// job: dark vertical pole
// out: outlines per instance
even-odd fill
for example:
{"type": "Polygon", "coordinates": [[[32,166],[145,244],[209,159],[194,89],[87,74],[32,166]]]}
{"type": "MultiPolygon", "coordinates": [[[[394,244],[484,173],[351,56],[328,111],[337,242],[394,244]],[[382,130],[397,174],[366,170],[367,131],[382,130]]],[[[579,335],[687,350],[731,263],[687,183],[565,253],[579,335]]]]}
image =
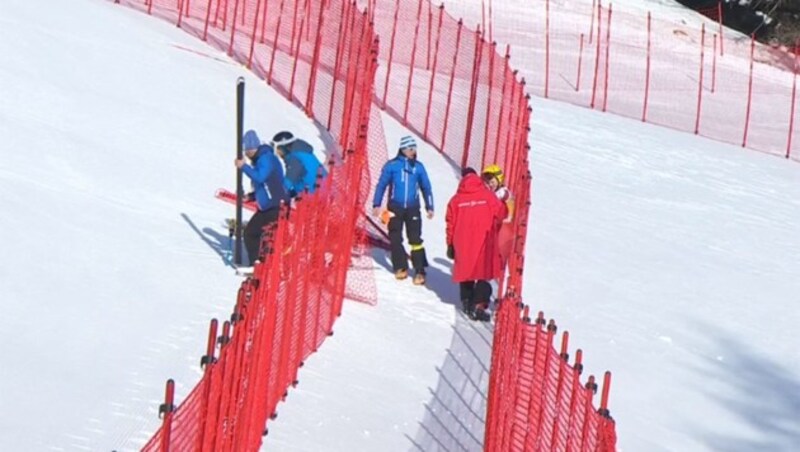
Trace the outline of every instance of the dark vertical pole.
{"type": "Polygon", "coordinates": [[[545,28],[545,72],[544,95],[545,99],[549,97],[549,85],[550,63],[550,4],[549,0],[546,0],[545,7],[545,19],[546,23],[545,28]]]}
{"type": "Polygon", "coordinates": [[[422,10],[422,0],[419,0],[416,21],[412,50],[411,59],[409,67],[409,75],[407,85],[403,118],[403,124],[408,125],[408,114],[410,103],[410,97],[413,80],[414,70],[416,62],[416,57],[420,22],[422,10]]]}
{"type": "Polygon", "coordinates": [[[431,73],[431,77],[430,81],[425,123],[423,134],[423,136],[426,140],[430,141],[428,136],[430,115],[433,95],[434,84],[437,74],[437,70],[438,56],[441,33],[444,6],[443,4],[438,7],[439,12],[437,30],[433,60],[433,67],[431,73]]]}
{"type": "Polygon", "coordinates": [[[747,107],[746,112],[742,147],[746,147],[748,135],[751,110],[752,99],[753,77],[754,60],[755,38],[753,33],[751,36],[750,62],[749,79],[748,88],[747,107]]]}
{"type": "Polygon", "coordinates": [[[163,416],[161,444],[160,452],[169,452],[171,444],[171,429],[173,417],[173,412],[175,411],[174,398],[174,382],[172,379],[168,379],[166,384],[165,397],[165,403],[159,407],[159,415],[163,416]]]}
{"type": "MultiPolygon", "coordinates": [[[[237,168],[236,175],[236,184],[237,196],[236,213],[234,259],[234,264],[238,266],[242,264],[242,256],[241,252],[242,244],[242,203],[244,194],[242,184],[242,170],[237,168]]],[[[236,142],[237,143],[236,150],[237,159],[243,159],[243,154],[242,144],[243,132],[244,98],[245,85],[244,78],[239,77],[237,81],[237,95],[236,142]]]]}
{"type": "Polygon", "coordinates": [[[787,145],[785,157],[790,158],[791,153],[792,137],[794,125],[795,111],[797,87],[798,59],[798,46],[800,46],[800,39],[796,41],[793,51],[794,55],[793,84],[791,99],[791,104],[787,145]]]}
{"type": "Polygon", "coordinates": [[[392,32],[391,36],[388,60],[387,66],[387,70],[382,101],[384,108],[386,107],[386,101],[388,93],[388,89],[391,72],[395,39],[396,34],[398,17],[399,11],[399,0],[397,0],[395,6],[395,11],[394,15],[392,32]]]}
{"type": "Polygon", "coordinates": [[[701,29],[701,35],[700,66],[698,85],[698,96],[696,114],[696,119],[694,133],[697,134],[699,133],[701,115],[702,95],[703,88],[704,60],[704,51],[705,29],[705,25],[703,22],[701,29]]]}
{"type": "Polygon", "coordinates": [[[604,91],[602,112],[606,112],[607,108],[608,95],[609,79],[610,56],[610,52],[611,22],[613,10],[613,4],[609,4],[607,19],[606,37],[605,60],[604,91]]]}
{"type": "Polygon", "coordinates": [[[723,15],[722,0],[718,1],[718,22],[720,42],[720,56],[724,56],[724,51],[723,21],[724,23],[723,15]]]}
{"type": "Polygon", "coordinates": [[[645,88],[643,105],[642,122],[646,122],[648,105],[651,73],[651,14],[648,10],[647,21],[647,42],[646,67],[645,88]]]}
{"type": "Polygon", "coordinates": [[[471,88],[467,113],[466,126],[461,164],[462,169],[467,166],[470,150],[472,130],[472,125],[473,121],[477,94],[480,77],[481,61],[483,47],[482,46],[483,39],[481,30],[475,31],[475,44],[472,74],[472,79],[471,88]]]}
{"type": "Polygon", "coordinates": [[[590,108],[594,109],[598,82],[600,58],[601,54],[601,48],[602,8],[601,4],[597,4],[597,36],[595,60],[594,74],[592,92],[590,104],[590,108]]]}

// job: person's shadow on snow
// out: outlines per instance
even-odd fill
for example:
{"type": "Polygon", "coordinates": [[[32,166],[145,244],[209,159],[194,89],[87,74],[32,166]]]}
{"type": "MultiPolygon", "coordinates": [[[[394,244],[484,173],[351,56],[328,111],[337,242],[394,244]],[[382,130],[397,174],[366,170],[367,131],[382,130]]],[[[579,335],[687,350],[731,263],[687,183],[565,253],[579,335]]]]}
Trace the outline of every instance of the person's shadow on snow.
{"type": "MultiPolygon", "coordinates": [[[[227,230],[223,234],[209,227],[205,227],[201,231],[185,213],[181,213],[181,216],[184,220],[195,233],[218,255],[225,265],[230,265],[230,258],[233,248],[233,244],[231,239],[227,234],[227,230]]],[[[244,252],[242,257],[246,257],[244,252]]]]}
{"type": "MultiPolygon", "coordinates": [[[[433,292],[441,302],[451,305],[460,310],[461,305],[459,299],[458,288],[457,284],[453,283],[451,278],[452,262],[440,257],[434,257],[432,260],[429,256],[429,264],[432,262],[439,265],[429,265],[426,269],[426,283],[423,287],[433,292]],[[443,266],[447,270],[442,270],[439,266],[443,266]]],[[[389,251],[375,245],[373,252],[373,256],[377,263],[391,273],[393,272],[389,251]]],[[[413,277],[413,270],[409,264],[409,274],[413,277]]]]}

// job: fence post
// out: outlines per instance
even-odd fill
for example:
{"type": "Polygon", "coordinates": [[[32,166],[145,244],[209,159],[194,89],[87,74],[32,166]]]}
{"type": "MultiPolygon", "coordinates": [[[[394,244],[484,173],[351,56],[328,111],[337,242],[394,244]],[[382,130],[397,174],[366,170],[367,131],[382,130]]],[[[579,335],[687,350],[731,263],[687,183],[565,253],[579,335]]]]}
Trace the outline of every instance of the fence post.
{"type": "Polygon", "coordinates": [[[581,437],[581,446],[587,444],[589,433],[589,424],[588,419],[591,415],[593,411],[592,408],[592,402],[597,390],[597,386],[594,375],[590,375],[585,386],[585,391],[587,391],[589,396],[585,399],[583,416],[584,418],[583,429],[581,437]]]}
{"type": "Polygon", "coordinates": [[[642,122],[646,122],[649,94],[651,71],[651,35],[652,31],[651,24],[651,12],[648,10],[647,19],[647,37],[646,60],[646,68],[645,87],[642,117],[642,122]]]}
{"type": "Polygon", "coordinates": [[[753,78],[754,60],[755,39],[754,34],[751,37],[750,66],[749,73],[748,92],[748,96],[746,109],[746,113],[743,137],[742,147],[746,147],[748,135],[751,109],[752,97],[753,78]]]}
{"type": "Polygon", "coordinates": [[[231,34],[229,45],[228,52],[227,52],[229,56],[233,56],[233,47],[235,38],[236,28],[236,20],[238,12],[239,0],[235,0],[233,17],[232,21],[231,34]]]}
{"type": "Polygon", "coordinates": [[[317,33],[315,39],[314,50],[311,64],[305,110],[307,116],[312,117],[313,111],[313,105],[315,94],[315,88],[317,77],[317,72],[319,69],[320,51],[324,21],[324,8],[319,4],[319,14],[316,26],[317,33]]]}
{"type": "Polygon", "coordinates": [[[610,389],[611,379],[611,371],[606,371],[604,375],[600,406],[598,413],[604,417],[609,418],[610,416],[610,412],[608,409],[608,401],[610,389]]]}
{"type": "Polygon", "coordinates": [[[284,9],[284,0],[281,0],[279,7],[279,11],[278,18],[275,30],[273,42],[273,48],[271,53],[270,62],[268,73],[266,78],[269,85],[273,84],[272,83],[272,76],[275,56],[279,48],[279,44],[278,40],[280,35],[279,34],[282,22],[282,18],[284,9]]]}
{"type": "Polygon", "coordinates": [[[227,29],[228,7],[228,0],[224,0],[223,15],[222,20],[223,24],[222,27],[222,31],[224,31],[227,29]]]}
{"type": "Polygon", "coordinates": [[[719,51],[720,49],[720,56],[724,56],[724,46],[723,41],[724,43],[723,28],[723,15],[722,0],[718,0],[718,24],[719,28],[720,46],[719,51]]]}
{"type": "Polygon", "coordinates": [[[608,94],[609,81],[610,73],[610,48],[611,28],[611,24],[613,8],[613,4],[609,4],[607,21],[606,38],[605,66],[604,85],[604,91],[603,106],[602,111],[606,112],[607,108],[608,94]]]}
{"type": "Polygon", "coordinates": [[[565,330],[562,336],[561,351],[559,355],[562,358],[559,360],[556,396],[555,411],[554,416],[555,420],[550,440],[550,444],[554,445],[557,444],[561,423],[560,421],[564,415],[562,412],[562,408],[564,404],[562,399],[570,394],[565,391],[564,385],[565,375],[567,371],[569,356],[568,349],[569,333],[565,330]]]}
{"type": "Polygon", "coordinates": [[[549,86],[550,64],[550,0],[546,0],[545,3],[545,72],[544,93],[544,97],[547,98],[549,97],[549,86]]]}
{"type": "Polygon", "coordinates": [[[254,53],[255,42],[258,30],[259,16],[262,0],[258,0],[256,6],[256,10],[254,18],[253,29],[252,33],[248,59],[247,66],[245,66],[250,70],[252,66],[252,61],[254,53]]]}
{"type": "MultiPolygon", "coordinates": [[[[505,142],[503,146],[506,152],[503,158],[503,163],[502,167],[506,176],[506,180],[513,180],[512,171],[511,167],[515,158],[513,154],[517,152],[517,148],[520,128],[520,121],[522,121],[524,104],[523,99],[525,96],[524,91],[525,81],[524,76],[518,83],[513,83],[510,96],[510,106],[508,110],[507,123],[509,125],[506,130],[505,142]]],[[[516,76],[513,80],[516,82],[516,76]]],[[[517,74],[516,70],[513,74],[517,74]]],[[[527,127],[523,125],[522,128],[527,127]]]]}
{"type": "MultiPolygon", "coordinates": [[[[431,51],[432,29],[433,20],[432,3],[428,0],[428,9],[427,38],[427,46],[426,66],[426,70],[430,71],[431,61],[431,51]]],[[[443,6],[443,2],[440,6],[443,6]]]]}
{"type": "Polygon", "coordinates": [[[178,14],[176,26],[180,29],[182,24],[183,11],[184,7],[188,2],[184,1],[180,1],[178,4],[178,14]]]}
{"type": "Polygon", "coordinates": [[[717,42],[718,38],[717,34],[713,34],[713,42],[712,65],[712,71],[711,94],[715,93],[716,81],[716,72],[717,50],[717,42]]]}
{"type": "Polygon", "coordinates": [[[393,53],[396,34],[398,18],[399,8],[399,0],[395,0],[395,9],[389,52],[387,64],[387,68],[386,77],[384,85],[384,89],[382,101],[383,107],[386,108],[387,104],[386,102],[391,72],[393,57],[393,53]]]}
{"type": "Polygon", "coordinates": [[[159,416],[163,415],[161,443],[161,452],[169,452],[170,448],[172,418],[175,410],[174,401],[174,380],[168,379],[166,383],[165,396],[165,403],[159,407],[159,416]]]}
{"type": "Polygon", "coordinates": [[[409,67],[409,73],[407,85],[403,118],[403,124],[407,125],[408,123],[407,117],[410,104],[410,98],[413,81],[414,70],[415,66],[419,31],[423,0],[418,0],[418,8],[412,50],[411,59],[409,67]]]}
{"type": "Polygon", "coordinates": [[[472,125],[473,121],[479,81],[482,56],[483,51],[481,45],[483,41],[481,30],[475,31],[475,44],[473,64],[472,79],[466,122],[466,132],[464,138],[464,145],[462,155],[461,168],[466,167],[469,156],[472,133],[472,125]]]}
{"type": "Polygon", "coordinates": [[[261,20],[261,31],[259,41],[263,45],[265,42],[266,25],[269,15],[268,16],[269,4],[270,0],[265,0],[265,2],[261,20]]]}
{"type": "Polygon", "coordinates": [[[442,22],[443,16],[444,4],[441,4],[438,9],[439,13],[436,38],[435,45],[435,49],[433,59],[433,67],[431,71],[431,78],[429,86],[428,103],[427,101],[426,115],[423,136],[426,140],[431,141],[428,135],[430,114],[435,80],[437,75],[438,56],[442,22]]]}
{"type": "Polygon", "coordinates": [[[492,0],[488,0],[488,24],[489,42],[494,42],[493,37],[493,15],[492,0]]]}
{"type": "Polygon", "coordinates": [[[598,3],[597,8],[597,33],[596,52],[595,61],[594,76],[591,100],[590,103],[590,108],[594,109],[595,105],[596,94],[599,74],[600,54],[601,43],[602,39],[600,38],[601,34],[602,14],[602,7],[600,3],[598,3]]]}
{"type": "MultiPolygon", "coordinates": [[[[291,100],[293,94],[296,76],[297,67],[299,62],[301,58],[300,53],[300,49],[302,41],[302,30],[304,26],[306,19],[305,14],[301,19],[299,28],[300,32],[297,37],[296,46],[293,52],[292,71],[290,81],[289,88],[287,92],[287,100],[291,100]]],[[[296,96],[298,99],[299,101],[299,96],[296,96]]]]}
{"type": "Polygon", "coordinates": [[[202,39],[205,43],[207,41],[208,29],[210,20],[210,16],[212,4],[212,0],[208,0],[207,8],[207,12],[205,20],[203,33],[202,38],[202,39]]]}
{"type": "Polygon", "coordinates": [[[511,116],[511,112],[514,107],[510,102],[506,102],[507,87],[509,76],[512,78],[512,90],[511,94],[513,97],[513,83],[516,81],[515,76],[516,73],[511,70],[509,62],[510,60],[510,45],[507,43],[503,63],[503,82],[501,90],[500,105],[500,113],[494,146],[493,161],[497,161],[500,147],[500,138],[502,134],[501,131],[500,124],[502,124],[502,116],[505,111],[509,111],[509,117],[511,116]]]}
{"type": "MultiPolygon", "coordinates": [[[[492,42],[490,47],[488,85],[488,92],[486,106],[483,146],[481,160],[481,168],[485,168],[486,160],[487,148],[489,133],[489,123],[492,101],[492,94],[494,75],[494,65],[496,50],[496,42],[492,42]]],[[[498,123],[495,129],[495,133],[499,134],[500,122],[498,119],[498,123]]],[[[502,109],[498,114],[502,116],[502,109]]]]}
{"type": "Polygon", "coordinates": [[[703,23],[701,27],[700,54],[699,76],[698,85],[698,96],[696,114],[696,119],[694,133],[696,136],[699,132],[701,113],[702,98],[703,86],[704,64],[704,52],[705,30],[705,23],[703,23]]]}
{"type": "Polygon", "coordinates": [[[199,424],[199,430],[196,437],[195,450],[202,451],[209,415],[208,411],[211,392],[211,370],[216,360],[214,356],[218,326],[217,318],[213,318],[210,322],[206,353],[201,359],[200,364],[204,372],[201,383],[205,385],[202,401],[202,406],[199,424]]]}
{"type": "Polygon", "coordinates": [[[790,115],[786,154],[785,156],[788,160],[790,158],[795,111],[796,100],[797,84],[798,62],[798,46],[800,46],[800,40],[799,38],[795,45],[794,50],[793,84],[792,90],[790,115]]]}
{"type": "Polygon", "coordinates": [[[289,49],[290,49],[290,54],[294,52],[295,44],[295,38],[301,41],[301,37],[303,25],[301,19],[300,31],[298,34],[297,29],[297,22],[298,10],[299,4],[301,0],[294,0],[294,6],[292,20],[292,24],[291,37],[289,49]]]}
{"type": "Polygon", "coordinates": [[[443,128],[442,139],[440,148],[444,153],[445,148],[449,118],[455,74],[455,71],[458,59],[458,53],[460,46],[462,29],[463,27],[463,20],[459,19],[457,26],[457,32],[455,48],[454,47],[453,63],[451,69],[447,100],[446,104],[444,125],[443,128]]]}
{"type": "Polygon", "coordinates": [[[580,92],[581,69],[582,69],[582,57],[584,46],[584,33],[581,33],[579,40],[579,52],[578,57],[577,74],[576,78],[575,91],[580,92]]]}
{"type": "Polygon", "coordinates": [[[332,91],[330,99],[328,116],[326,129],[331,129],[333,110],[336,98],[338,75],[341,68],[342,50],[345,41],[345,37],[353,27],[354,16],[349,2],[344,2],[344,8],[342,8],[340,16],[339,28],[337,38],[337,46],[335,58],[333,74],[332,91]],[[350,27],[344,27],[344,23],[348,22],[349,17],[350,27]]]}

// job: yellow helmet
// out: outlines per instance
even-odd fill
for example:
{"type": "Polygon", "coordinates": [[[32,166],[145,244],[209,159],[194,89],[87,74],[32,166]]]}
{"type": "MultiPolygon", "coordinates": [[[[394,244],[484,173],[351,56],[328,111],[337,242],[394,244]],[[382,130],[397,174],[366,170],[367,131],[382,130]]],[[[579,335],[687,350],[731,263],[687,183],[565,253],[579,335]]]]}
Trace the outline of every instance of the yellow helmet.
{"type": "Polygon", "coordinates": [[[496,164],[491,164],[483,169],[482,174],[489,175],[497,180],[500,185],[503,185],[504,181],[504,177],[502,169],[496,164]]]}

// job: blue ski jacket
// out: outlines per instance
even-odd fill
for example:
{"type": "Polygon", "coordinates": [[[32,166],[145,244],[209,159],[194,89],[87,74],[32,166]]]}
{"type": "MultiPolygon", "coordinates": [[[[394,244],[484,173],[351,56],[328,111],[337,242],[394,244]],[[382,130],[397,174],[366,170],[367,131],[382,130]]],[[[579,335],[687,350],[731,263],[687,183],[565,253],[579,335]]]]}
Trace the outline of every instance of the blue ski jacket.
{"type": "MultiPolygon", "coordinates": [[[[292,197],[304,191],[311,193],[315,193],[317,182],[317,174],[322,165],[313,153],[313,147],[308,143],[303,140],[296,140],[287,146],[287,152],[284,158],[286,165],[286,173],[284,183],[287,190],[292,197]]],[[[323,178],[327,176],[327,172],[323,166],[321,173],[323,178]]]]}
{"type": "Polygon", "coordinates": [[[372,207],[380,207],[387,187],[391,187],[389,197],[389,206],[395,206],[405,208],[420,208],[419,191],[422,192],[426,210],[434,211],[434,205],[431,184],[423,164],[415,160],[410,160],[401,154],[385,163],[377,184],[372,207]]]}
{"type": "Polygon", "coordinates": [[[281,201],[288,202],[288,196],[283,184],[283,169],[271,146],[266,144],[258,147],[257,151],[253,159],[253,166],[245,164],[242,168],[245,175],[251,179],[252,185],[259,210],[264,211],[280,206],[281,201]]]}

